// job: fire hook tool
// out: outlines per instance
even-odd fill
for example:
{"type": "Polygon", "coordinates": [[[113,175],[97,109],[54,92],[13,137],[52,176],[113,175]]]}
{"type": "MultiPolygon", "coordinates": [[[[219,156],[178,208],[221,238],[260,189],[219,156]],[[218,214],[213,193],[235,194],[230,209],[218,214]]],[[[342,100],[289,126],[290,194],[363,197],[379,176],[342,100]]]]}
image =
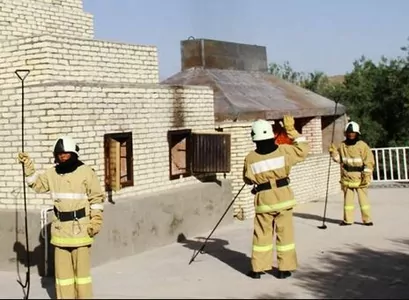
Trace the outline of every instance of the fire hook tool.
{"type": "MultiPolygon", "coordinates": [[[[328,173],[327,179],[326,194],[324,208],[323,218],[323,222],[321,226],[318,226],[319,229],[327,229],[327,225],[325,224],[326,218],[327,204],[328,200],[329,184],[331,168],[331,166],[332,158],[330,154],[329,158],[328,173]]],[[[331,146],[335,138],[334,137],[335,128],[337,109],[338,105],[338,101],[336,101],[335,104],[335,111],[333,117],[333,127],[332,131],[331,146]]]]}
{"type": "MultiPolygon", "coordinates": [[[[26,194],[25,173],[25,169],[24,164],[22,164],[23,178],[23,185],[24,205],[25,227],[26,254],[26,260],[27,266],[26,279],[24,284],[23,284],[19,273],[18,275],[19,279],[16,281],[19,283],[23,290],[24,295],[23,299],[29,299],[30,285],[30,265],[29,242],[28,226],[27,215],[27,203],[26,194]]],[[[24,94],[25,96],[24,89],[24,82],[31,70],[27,70],[16,70],[15,73],[20,80],[22,85],[21,84],[22,102],[21,106],[22,124],[22,152],[24,152],[24,94]]]]}
{"type": "Polygon", "coordinates": [[[194,253],[190,261],[189,260],[189,265],[192,263],[199,253],[204,254],[204,249],[208,240],[214,232],[221,222],[229,210],[231,206],[232,206],[236,199],[239,195],[245,186],[247,184],[243,184],[243,185],[231,202],[222,216],[214,228],[209,235],[205,240],[199,250],[195,252],[194,253]]]}

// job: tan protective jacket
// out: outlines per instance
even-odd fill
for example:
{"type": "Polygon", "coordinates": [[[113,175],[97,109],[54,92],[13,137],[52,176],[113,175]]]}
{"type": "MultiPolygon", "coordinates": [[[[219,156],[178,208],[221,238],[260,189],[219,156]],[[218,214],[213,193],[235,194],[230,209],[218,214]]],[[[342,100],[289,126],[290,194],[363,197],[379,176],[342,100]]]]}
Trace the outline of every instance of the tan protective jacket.
{"type": "Polygon", "coordinates": [[[345,187],[354,188],[359,188],[361,184],[363,176],[369,176],[372,174],[375,162],[374,161],[374,157],[370,148],[365,142],[360,140],[354,145],[348,145],[343,141],[336,152],[332,154],[333,160],[341,165],[341,185],[345,187]],[[358,170],[348,171],[349,167],[361,167],[363,170],[358,170]]]}
{"type": "Polygon", "coordinates": [[[91,217],[93,223],[98,226],[102,226],[102,220],[103,204],[105,196],[98,179],[92,168],[86,165],[81,165],[73,172],[65,174],[57,174],[54,167],[41,174],[37,172],[26,178],[27,183],[32,189],[38,193],[43,193],[50,192],[51,198],[53,199],[55,208],[61,212],[66,212],[75,211],[85,207],[86,213],[86,217],[81,218],[76,221],[60,221],[54,214],[51,230],[51,244],[61,247],[78,247],[92,244],[93,238],[88,233],[88,229],[91,224],[91,217]]]}
{"type": "Polygon", "coordinates": [[[275,184],[275,181],[289,176],[292,166],[306,159],[310,149],[309,145],[305,137],[301,137],[297,131],[294,136],[293,145],[284,144],[279,146],[274,152],[263,155],[259,154],[254,151],[249,152],[245,159],[243,173],[243,180],[248,184],[260,184],[270,182],[272,189],[261,191],[256,194],[254,200],[256,213],[261,213],[278,212],[292,208],[297,204],[293,192],[289,185],[277,188],[275,184]]]}

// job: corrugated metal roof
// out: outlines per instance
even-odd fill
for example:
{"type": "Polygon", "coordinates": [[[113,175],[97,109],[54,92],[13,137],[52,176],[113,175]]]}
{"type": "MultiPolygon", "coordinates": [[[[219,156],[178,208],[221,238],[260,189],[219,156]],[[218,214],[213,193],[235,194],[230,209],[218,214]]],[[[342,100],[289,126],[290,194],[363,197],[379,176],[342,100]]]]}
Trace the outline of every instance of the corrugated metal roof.
{"type": "MultiPolygon", "coordinates": [[[[201,85],[210,86],[214,89],[215,97],[215,113],[216,121],[234,120],[237,121],[250,121],[257,118],[274,119],[280,119],[285,114],[289,113],[296,117],[306,117],[334,115],[335,109],[335,102],[312,92],[267,73],[261,72],[253,72],[234,70],[208,69],[199,68],[191,68],[178,73],[162,82],[162,84],[195,85],[201,85]]],[[[337,115],[342,115],[346,110],[344,106],[338,104],[337,115]]]]}

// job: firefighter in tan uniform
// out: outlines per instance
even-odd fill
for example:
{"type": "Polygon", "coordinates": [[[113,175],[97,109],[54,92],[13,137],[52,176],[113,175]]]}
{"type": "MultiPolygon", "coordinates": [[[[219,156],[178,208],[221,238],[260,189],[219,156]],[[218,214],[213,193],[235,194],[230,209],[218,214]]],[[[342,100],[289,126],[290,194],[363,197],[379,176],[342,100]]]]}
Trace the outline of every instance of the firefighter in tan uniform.
{"type": "Polygon", "coordinates": [[[297,259],[294,241],[293,222],[293,208],[296,204],[293,192],[289,184],[289,176],[291,167],[305,159],[309,151],[309,145],[306,139],[299,134],[294,127],[294,119],[290,116],[284,116],[284,127],[293,144],[276,145],[272,125],[264,120],[256,120],[252,126],[252,139],[256,146],[256,150],[249,152],[245,159],[243,174],[244,183],[255,185],[252,191],[255,196],[255,214],[252,255],[251,261],[252,271],[247,275],[257,280],[264,272],[272,269],[273,261],[273,251],[274,247],[273,238],[274,232],[276,236],[275,248],[277,253],[278,269],[278,278],[285,278],[291,276],[291,272],[297,268],[297,259]]]}
{"type": "Polygon", "coordinates": [[[78,158],[79,147],[72,138],[65,136],[56,140],[54,147],[54,154],[56,165],[41,174],[35,171],[34,164],[27,153],[19,153],[18,158],[20,162],[24,164],[27,184],[37,193],[44,193],[49,192],[54,202],[54,215],[51,228],[51,242],[55,247],[55,282],[57,299],[92,299],[92,289],[90,251],[94,236],[101,230],[102,222],[103,204],[105,197],[98,179],[92,168],[82,163],[78,158]]]}
{"type": "Polygon", "coordinates": [[[360,130],[359,125],[355,122],[349,122],[345,128],[346,139],[341,144],[338,149],[333,143],[330,147],[329,151],[334,161],[341,164],[341,186],[344,193],[344,216],[343,221],[339,224],[342,226],[354,224],[354,197],[356,192],[358,196],[362,219],[364,225],[371,226],[373,225],[368,197],[368,187],[371,181],[371,177],[374,166],[374,157],[370,148],[365,142],[360,139],[360,130]]]}

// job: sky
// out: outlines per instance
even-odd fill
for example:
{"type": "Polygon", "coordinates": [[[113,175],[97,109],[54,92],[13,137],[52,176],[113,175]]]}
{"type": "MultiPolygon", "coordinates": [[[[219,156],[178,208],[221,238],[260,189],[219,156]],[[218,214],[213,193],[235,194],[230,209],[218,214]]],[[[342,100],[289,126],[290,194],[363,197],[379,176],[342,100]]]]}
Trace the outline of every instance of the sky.
{"type": "Polygon", "coordinates": [[[191,37],[212,39],[266,46],[268,61],[280,63],[288,61],[295,70],[305,72],[322,71],[330,75],[339,75],[352,70],[354,60],[363,55],[377,61],[381,56],[394,57],[402,54],[400,47],[408,44],[409,30],[409,0],[255,0],[84,0],[84,10],[94,15],[95,39],[125,43],[154,45],[158,48],[160,81],[180,71],[181,66],[180,41],[191,37]]]}

